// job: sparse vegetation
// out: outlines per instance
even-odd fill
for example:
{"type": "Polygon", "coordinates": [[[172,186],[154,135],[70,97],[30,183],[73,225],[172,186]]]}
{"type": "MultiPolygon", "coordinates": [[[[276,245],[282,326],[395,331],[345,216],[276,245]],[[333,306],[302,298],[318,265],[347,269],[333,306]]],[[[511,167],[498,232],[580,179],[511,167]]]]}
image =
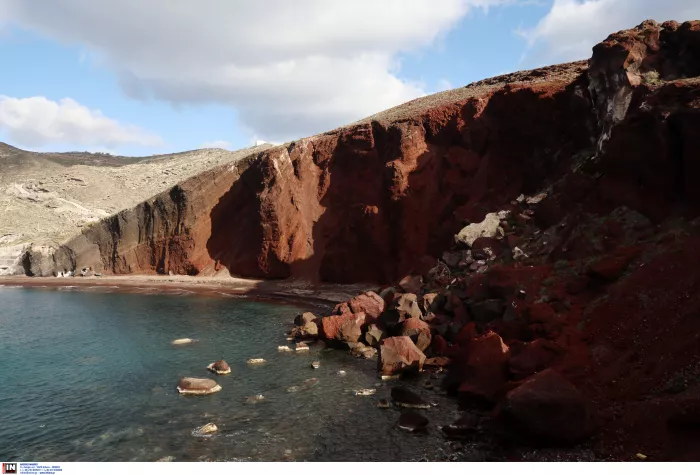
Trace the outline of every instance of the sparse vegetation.
{"type": "Polygon", "coordinates": [[[646,85],[656,86],[661,84],[662,81],[658,72],[654,70],[651,70],[642,74],[642,83],[646,85]]]}

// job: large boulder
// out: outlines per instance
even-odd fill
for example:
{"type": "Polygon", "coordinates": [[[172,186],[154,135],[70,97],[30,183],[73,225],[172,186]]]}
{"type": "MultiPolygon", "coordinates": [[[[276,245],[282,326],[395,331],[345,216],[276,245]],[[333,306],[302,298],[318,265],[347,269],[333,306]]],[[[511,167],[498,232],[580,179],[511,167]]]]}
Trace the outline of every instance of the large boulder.
{"type": "Polygon", "coordinates": [[[364,313],[368,321],[372,321],[378,319],[385,307],[385,303],[382,297],[372,291],[368,291],[349,300],[348,305],[352,313],[364,313]]]}
{"type": "Polygon", "coordinates": [[[534,374],[547,368],[565,351],[559,346],[553,342],[543,339],[537,339],[518,348],[511,348],[511,355],[509,359],[508,366],[510,374],[516,379],[521,379],[534,374]]]}
{"type": "Polygon", "coordinates": [[[410,337],[404,336],[385,338],[381,343],[379,353],[378,369],[382,375],[390,375],[413,370],[421,371],[426,358],[424,354],[413,342],[410,337]]]}
{"type": "Polygon", "coordinates": [[[419,318],[410,318],[403,321],[401,325],[400,336],[407,336],[411,338],[419,349],[424,352],[430,345],[431,339],[431,331],[429,325],[419,318]]]}
{"type": "Polygon", "coordinates": [[[463,228],[455,237],[455,242],[471,247],[475,240],[481,237],[487,237],[491,238],[499,235],[500,221],[499,215],[496,213],[489,213],[481,223],[473,223],[463,228]]]}
{"type": "Polygon", "coordinates": [[[514,437],[524,442],[563,445],[574,444],[591,435],[595,427],[594,420],[594,410],[590,402],[580,393],[576,387],[554,370],[549,369],[528,378],[520,385],[508,393],[495,411],[495,422],[506,437],[514,437]]]}
{"type": "Polygon", "coordinates": [[[193,395],[202,395],[211,394],[219,391],[223,388],[215,381],[207,378],[200,378],[182,377],[178,384],[177,389],[180,394],[193,395]]]}
{"type": "Polygon", "coordinates": [[[346,313],[341,315],[333,315],[325,317],[320,320],[319,336],[325,340],[329,341],[348,342],[358,342],[362,334],[361,326],[365,323],[365,313],[354,314],[350,313],[346,313]]]}
{"type": "Polygon", "coordinates": [[[495,402],[502,393],[507,383],[507,368],[509,349],[498,334],[490,332],[482,336],[469,341],[464,351],[454,357],[450,369],[447,380],[448,386],[457,387],[460,400],[465,403],[472,402],[495,402]]]}

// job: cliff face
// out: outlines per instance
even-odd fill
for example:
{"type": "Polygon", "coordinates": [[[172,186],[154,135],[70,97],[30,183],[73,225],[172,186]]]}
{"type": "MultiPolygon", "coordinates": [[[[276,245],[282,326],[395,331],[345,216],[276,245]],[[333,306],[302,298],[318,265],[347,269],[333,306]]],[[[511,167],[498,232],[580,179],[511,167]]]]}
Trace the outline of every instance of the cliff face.
{"type": "Polygon", "coordinates": [[[693,185],[697,173],[698,87],[698,22],[659,25],[648,21],[636,29],[617,33],[595,47],[591,63],[573,63],[495,78],[444,94],[423,98],[345,128],[264,151],[243,166],[211,169],[129,210],[105,220],[68,242],[55,256],[56,269],[88,266],[114,273],[210,273],[225,266],[234,276],[273,278],[299,277],[342,283],[363,281],[384,283],[427,268],[452,244],[453,235],[469,222],[481,221],[487,212],[500,209],[521,194],[554,189],[548,204],[554,220],[585,202],[587,209],[603,213],[623,204],[657,221],[679,210],[687,214],[697,206],[700,194],[693,185]]]}

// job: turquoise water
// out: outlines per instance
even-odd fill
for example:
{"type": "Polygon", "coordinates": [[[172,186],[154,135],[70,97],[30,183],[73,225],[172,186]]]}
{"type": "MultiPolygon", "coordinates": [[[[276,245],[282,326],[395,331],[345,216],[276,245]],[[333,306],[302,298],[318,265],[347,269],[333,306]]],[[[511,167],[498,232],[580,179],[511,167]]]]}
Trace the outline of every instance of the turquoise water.
{"type": "MultiPolygon", "coordinates": [[[[0,460],[37,461],[155,461],[161,459],[180,461],[215,460],[418,460],[426,449],[445,444],[434,432],[422,437],[397,430],[398,411],[375,408],[378,398],[388,397],[391,385],[377,379],[374,362],[355,359],[345,352],[313,346],[307,353],[279,353],[276,346],[288,344],[284,335],[299,307],[239,299],[86,292],[68,288],[56,290],[0,287],[0,460]],[[180,376],[217,378],[223,391],[207,396],[181,396],[175,389],[180,376]],[[222,357],[233,367],[230,376],[216,376],[206,371],[206,365],[222,357]],[[212,421],[220,430],[211,436],[198,436],[192,430],[212,421]],[[353,389],[377,388],[376,396],[355,397],[353,389]],[[192,345],[173,346],[171,340],[186,337],[199,340],[192,345]],[[247,358],[264,357],[269,363],[259,366],[246,365],[247,358]],[[256,404],[245,403],[249,395],[264,394],[265,400],[256,404]],[[309,367],[312,360],[321,360],[322,366],[317,371],[309,367]]],[[[447,423],[457,413],[442,415],[447,423]]]]}

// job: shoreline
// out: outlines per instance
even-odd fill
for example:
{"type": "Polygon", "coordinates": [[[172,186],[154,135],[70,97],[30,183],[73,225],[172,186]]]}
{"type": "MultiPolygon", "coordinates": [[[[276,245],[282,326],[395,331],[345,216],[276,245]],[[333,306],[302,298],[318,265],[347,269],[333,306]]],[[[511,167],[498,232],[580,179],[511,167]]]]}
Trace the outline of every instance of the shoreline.
{"type": "Polygon", "coordinates": [[[349,299],[365,290],[373,288],[371,284],[342,285],[338,284],[317,284],[305,281],[293,280],[261,280],[230,277],[225,278],[176,275],[170,276],[136,274],[134,275],[117,275],[81,277],[50,277],[0,276],[0,287],[16,287],[52,290],[69,288],[84,292],[95,291],[137,294],[159,294],[185,296],[199,296],[223,298],[236,298],[305,306],[321,309],[331,309],[335,304],[349,299]]]}

